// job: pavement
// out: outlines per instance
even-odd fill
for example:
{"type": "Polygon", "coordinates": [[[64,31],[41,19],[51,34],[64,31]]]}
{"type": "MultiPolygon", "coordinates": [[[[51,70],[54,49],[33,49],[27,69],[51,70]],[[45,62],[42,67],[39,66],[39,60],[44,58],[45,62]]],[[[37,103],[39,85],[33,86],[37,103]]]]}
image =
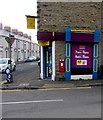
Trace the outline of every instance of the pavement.
{"type": "Polygon", "coordinates": [[[98,86],[103,86],[103,79],[93,80],[79,80],[63,81],[58,81],[39,79],[39,77],[35,77],[34,80],[30,80],[29,82],[26,82],[26,80],[21,81],[21,83],[18,83],[20,82],[14,80],[12,83],[7,83],[6,79],[4,82],[4,83],[1,84],[0,89],[2,90],[6,90],[21,89],[40,89],[55,88],[68,88],[83,87],[98,86]]]}
{"type": "Polygon", "coordinates": [[[6,90],[21,89],[41,89],[56,88],[68,88],[83,87],[98,86],[103,86],[103,79],[93,80],[72,80],[68,81],[60,80],[55,81],[46,79],[40,79],[39,76],[39,69],[38,69],[32,74],[34,75],[34,79],[26,80],[28,79],[15,79],[14,75],[13,78],[14,78],[12,83],[7,83],[7,81],[6,80],[0,81],[0,89],[2,90],[6,90]]]}

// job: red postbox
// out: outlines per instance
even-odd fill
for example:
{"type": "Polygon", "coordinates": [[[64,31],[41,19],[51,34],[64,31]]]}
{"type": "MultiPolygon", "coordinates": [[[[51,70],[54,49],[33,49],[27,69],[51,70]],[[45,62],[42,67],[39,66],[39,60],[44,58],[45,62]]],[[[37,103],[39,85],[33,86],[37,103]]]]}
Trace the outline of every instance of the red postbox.
{"type": "Polygon", "coordinates": [[[59,59],[59,70],[60,72],[64,72],[65,70],[64,59],[59,59]]]}

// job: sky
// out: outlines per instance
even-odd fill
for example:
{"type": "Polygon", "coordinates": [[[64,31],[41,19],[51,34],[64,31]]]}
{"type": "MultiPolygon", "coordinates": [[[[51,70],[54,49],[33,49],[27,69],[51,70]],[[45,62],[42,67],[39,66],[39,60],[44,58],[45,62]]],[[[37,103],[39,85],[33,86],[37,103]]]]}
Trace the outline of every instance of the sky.
{"type": "Polygon", "coordinates": [[[13,29],[18,29],[18,31],[22,31],[23,33],[27,33],[27,34],[32,36],[32,40],[37,43],[37,39],[36,34],[37,29],[27,29],[26,15],[36,16],[37,14],[37,5],[36,0],[0,0],[0,23],[2,23],[4,27],[5,26],[9,26],[13,29]]]}

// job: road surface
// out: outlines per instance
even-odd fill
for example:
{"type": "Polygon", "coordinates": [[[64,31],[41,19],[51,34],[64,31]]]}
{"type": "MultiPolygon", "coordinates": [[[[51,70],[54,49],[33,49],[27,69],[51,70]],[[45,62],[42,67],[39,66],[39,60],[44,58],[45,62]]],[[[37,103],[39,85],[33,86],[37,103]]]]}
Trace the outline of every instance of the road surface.
{"type": "Polygon", "coordinates": [[[2,103],[0,103],[2,106],[2,114],[3,118],[101,118],[101,87],[91,87],[93,88],[83,89],[77,89],[57,90],[37,90],[15,91],[2,91],[2,103]]]}

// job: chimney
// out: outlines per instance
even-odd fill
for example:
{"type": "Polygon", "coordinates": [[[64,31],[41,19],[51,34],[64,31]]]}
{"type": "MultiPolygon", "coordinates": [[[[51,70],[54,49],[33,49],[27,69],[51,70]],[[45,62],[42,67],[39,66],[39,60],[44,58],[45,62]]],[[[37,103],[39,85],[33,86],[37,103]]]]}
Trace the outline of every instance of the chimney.
{"type": "Polygon", "coordinates": [[[4,30],[11,32],[11,27],[10,26],[6,26],[5,25],[4,30]]]}
{"type": "Polygon", "coordinates": [[[12,33],[18,34],[18,30],[16,29],[12,29],[12,33]]]}
{"type": "Polygon", "coordinates": [[[27,34],[23,34],[24,37],[28,38],[28,35],[27,34]]]}
{"type": "Polygon", "coordinates": [[[31,41],[31,36],[29,36],[28,37],[31,41]]]}
{"type": "Polygon", "coordinates": [[[19,31],[18,30],[18,34],[22,36],[23,36],[23,32],[19,31]]]}
{"type": "Polygon", "coordinates": [[[0,25],[0,29],[3,29],[3,26],[1,22],[0,25]]]}

